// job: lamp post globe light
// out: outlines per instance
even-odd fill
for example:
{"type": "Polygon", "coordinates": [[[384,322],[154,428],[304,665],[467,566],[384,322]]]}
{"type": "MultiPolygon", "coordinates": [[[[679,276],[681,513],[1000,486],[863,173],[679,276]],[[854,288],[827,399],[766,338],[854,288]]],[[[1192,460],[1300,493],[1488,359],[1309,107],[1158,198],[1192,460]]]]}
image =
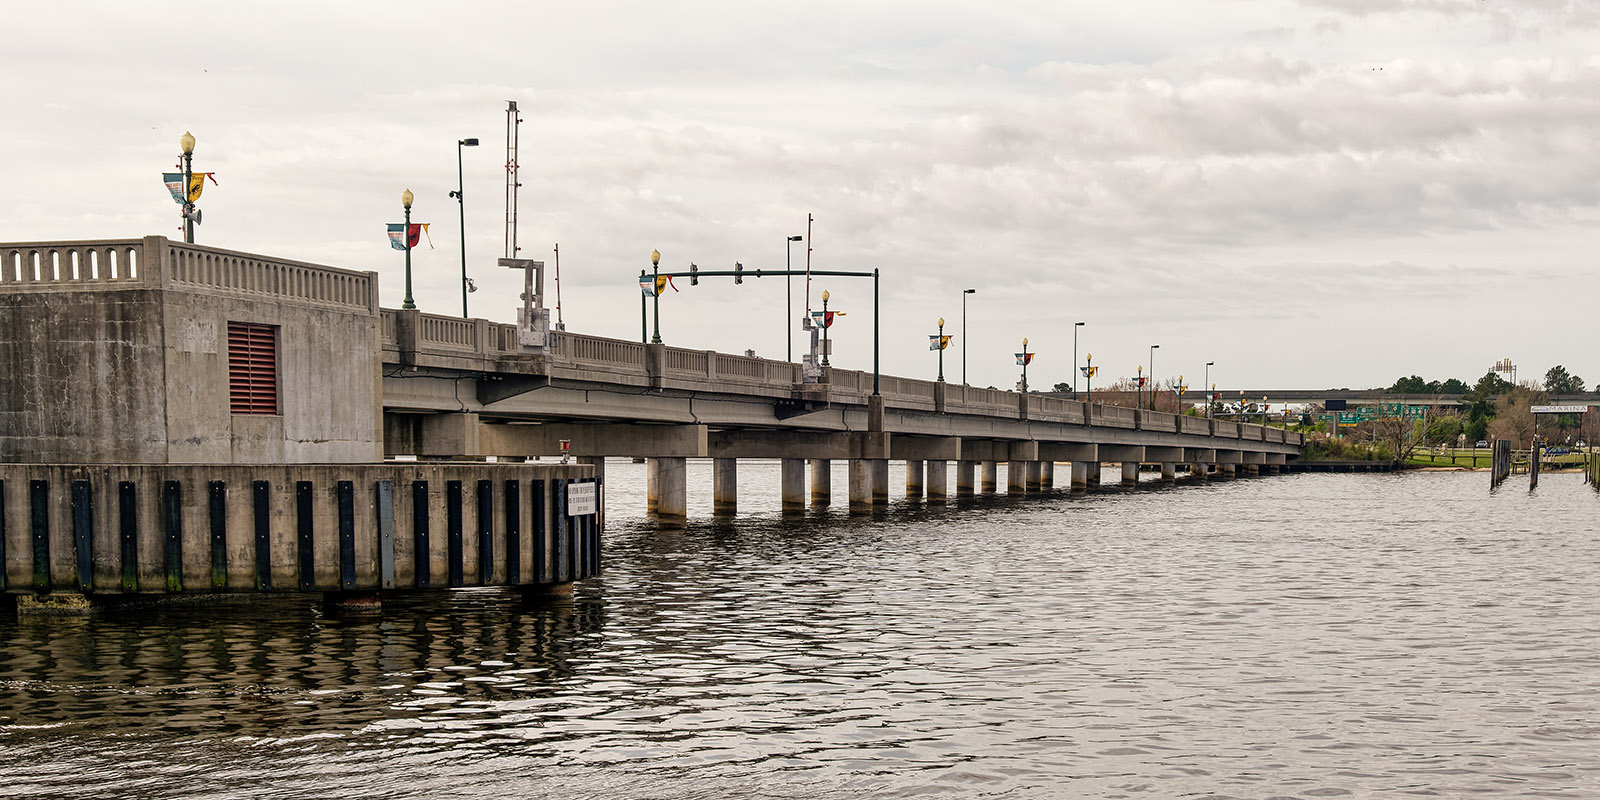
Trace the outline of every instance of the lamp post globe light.
{"type": "Polygon", "coordinates": [[[660,297],[659,266],[661,255],[658,249],[653,249],[651,255],[653,275],[652,291],[653,295],[653,330],[651,342],[657,344],[662,342],[659,331],[659,301],[660,297]]]}
{"type": "Polygon", "coordinates": [[[786,336],[786,360],[792,363],[792,332],[793,328],[792,319],[792,291],[793,275],[788,273],[792,273],[792,244],[803,240],[803,236],[799,235],[786,236],[786,311],[784,317],[784,324],[786,336]]]}
{"type": "Polygon", "coordinates": [[[410,226],[411,210],[415,196],[408,188],[402,192],[401,199],[404,211],[404,226],[402,232],[402,240],[405,245],[405,295],[401,309],[416,309],[412,291],[412,275],[410,226]]]}
{"type": "Polygon", "coordinates": [[[470,284],[467,273],[465,246],[464,200],[464,186],[462,164],[462,148],[468,146],[478,146],[479,142],[477,138],[458,139],[458,189],[451,192],[450,196],[458,200],[458,207],[460,219],[461,261],[462,315],[464,319],[468,317],[468,301],[467,296],[470,284]]]}
{"type": "Polygon", "coordinates": [[[962,336],[963,340],[962,353],[962,365],[963,385],[967,386],[966,359],[966,336],[967,332],[966,327],[966,306],[967,296],[976,293],[976,288],[967,288],[963,290],[962,305],[962,336]]]}

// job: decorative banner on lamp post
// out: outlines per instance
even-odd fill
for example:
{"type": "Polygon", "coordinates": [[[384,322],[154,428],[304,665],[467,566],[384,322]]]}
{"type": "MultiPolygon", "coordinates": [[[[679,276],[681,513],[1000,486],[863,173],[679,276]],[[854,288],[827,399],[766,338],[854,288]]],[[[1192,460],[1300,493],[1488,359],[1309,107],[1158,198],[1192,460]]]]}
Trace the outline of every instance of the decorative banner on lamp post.
{"type": "MultiPolygon", "coordinates": [[[[401,236],[406,228],[405,223],[388,223],[387,232],[392,248],[398,250],[405,250],[409,247],[413,248],[417,246],[421,237],[427,233],[429,223],[411,223],[408,237],[401,236]]],[[[430,235],[428,242],[431,250],[433,248],[430,235]]]]}
{"type": "Polygon", "coordinates": [[[1015,354],[1017,365],[1025,366],[1030,364],[1036,354],[1035,353],[1019,352],[1015,354]]]}
{"type": "Polygon", "coordinates": [[[947,349],[954,335],[929,335],[930,343],[929,350],[942,350],[947,349]]]}
{"type": "Polygon", "coordinates": [[[665,289],[669,287],[675,292],[679,292],[670,276],[661,276],[652,278],[647,276],[640,280],[640,288],[645,296],[654,297],[664,293],[665,289]]]}
{"type": "Polygon", "coordinates": [[[824,328],[831,328],[834,321],[835,316],[844,316],[847,312],[833,311],[812,311],[811,315],[816,324],[824,328]]]}
{"type": "Polygon", "coordinates": [[[1099,368],[1094,366],[1083,366],[1079,368],[1084,377],[1089,378],[1094,377],[1097,373],[1099,368]]]}
{"type": "Polygon", "coordinates": [[[201,196],[205,180],[209,178],[214,185],[218,185],[212,172],[192,172],[190,176],[187,201],[184,196],[183,183],[183,173],[179,173],[162,173],[163,181],[169,191],[175,203],[182,205],[186,202],[196,202],[201,196]]]}

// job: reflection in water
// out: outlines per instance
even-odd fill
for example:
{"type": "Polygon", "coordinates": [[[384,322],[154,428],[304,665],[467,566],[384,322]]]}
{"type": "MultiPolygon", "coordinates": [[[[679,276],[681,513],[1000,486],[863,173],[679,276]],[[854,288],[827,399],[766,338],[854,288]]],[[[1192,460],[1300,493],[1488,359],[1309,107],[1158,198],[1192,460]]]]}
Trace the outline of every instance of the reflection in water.
{"type": "Polygon", "coordinates": [[[658,533],[637,518],[635,474],[612,462],[607,574],[565,605],[524,606],[500,590],[449,592],[387,603],[382,618],[329,618],[297,599],[121,613],[88,620],[0,620],[0,760],[9,796],[440,796],[528,795],[845,797],[862,794],[980,796],[1307,796],[1498,793],[1600,796],[1600,692],[1592,681],[1600,662],[1593,497],[1574,476],[1547,476],[1537,494],[1486,491],[1483,475],[1303,476],[936,507],[901,505],[871,520],[823,512],[784,522],[775,513],[776,466],[741,464],[744,514],[732,523],[702,519],[685,532],[658,533]]]}

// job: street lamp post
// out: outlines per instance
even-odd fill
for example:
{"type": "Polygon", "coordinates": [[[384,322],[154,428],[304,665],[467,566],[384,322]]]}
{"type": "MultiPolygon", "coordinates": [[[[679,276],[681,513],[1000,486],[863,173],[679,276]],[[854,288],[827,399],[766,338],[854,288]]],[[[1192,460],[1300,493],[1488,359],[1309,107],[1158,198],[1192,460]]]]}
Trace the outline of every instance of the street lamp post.
{"type": "Polygon", "coordinates": [[[410,190],[406,188],[401,195],[401,199],[404,210],[404,225],[402,233],[402,240],[405,246],[405,295],[401,309],[416,309],[413,297],[412,285],[411,244],[410,232],[411,226],[410,219],[414,196],[410,190]]]}
{"type": "Polygon", "coordinates": [[[1018,358],[1021,363],[1022,368],[1021,383],[1021,391],[1024,395],[1028,393],[1027,372],[1027,368],[1028,364],[1031,359],[1028,350],[1029,341],[1025,336],[1022,340],[1022,352],[1018,358]]]}
{"type": "Polygon", "coordinates": [[[1160,344],[1154,344],[1150,346],[1150,357],[1149,355],[1150,365],[1149,376],[1152,383],[1152,397],[1150,410],[1154,411],[1154,380],[1153,359],[1153,351],[1159,348],[1160,344]]]}
{"type": "Polygon", "coordinates": [[[479,142],[477,138],[458,139],[458,189],[450,193],[450,196],[458,200],[458,207],[460,219],[462,313],[464,319],[468,317],[468,285],[466,255],[465,250],[464,191],[462,148],[466,146],[478,146],[479,142]]]}
{"type": "MultiPolygon", "coordinates": [[[[1073,362],[1076,366],[1076,360],[1078,349],[1078,328],[1086,324],[1082,321],[1074,322],[1073,330],[1074,352],[1073,362]]],[[[1073,394],[1076,399],[1077,371],[1075,366],[1072,376],[1073,384],[1073,394]]]]}
{"type": "Polygon", "coordinates": [[[943,354],[945,347],[945,340],[942,332],[945,324],[945,319],[941,317],[937,320],[938,328],[938,334],[935,338],[934,344],[938,350],[938,373],[937,382],[943,383],[945,380],[942,367],[943,361],[943,354]]]}
{"type": "Polygon", "coordinates": [[[966,310],[967,296],[976,293],[976,288],[968,288],[963,290],[962,307],[962,336],[963,340],[962,355],[962,363],[963,385],[967,386],[966,357],[966,340],[967,332],[966,323],[967,315],[966,310]]]}
{"type": "Polygon", "coordinates": [[[1085,364],[1081,369],[1085,378],[1085,402],[1092,402],[1092,380],[1095,370],[1092,365],[1092,352],[1085,355],[1085,364]]]}
{"type": "MultiPolygon", "coordinates": [[[[792,331],[793,327],[792,306],[792,290],[793,274],[786,274],[786,312],[784,316],[784,321],[786,336],[786,360],[792,363],[792,331]]],[[[786,236],[786,273],[792,273],[792,243],[802,241],[803,237],[799,235],[786,236]]]]}
{"type": "Polygon", "coordinates": [[[653,275],[652,291],[653,299],[653,330],[651,342],[658,344],[662,342],[659,331],[659,301],[660,295],[659,264],[661,255],[658,249],[653,249],[651,255],[653,275]]]}
{"type": "Polygon", "coordinates": [[[829,348],[828,344],[829,338],[830,321],[828,313],[828,305],[830,298],[830,294],[828,290],[824,289],[821,294],[821,298],[823,302],[822,322],[823,334],[823,340],[822,347],[823,355],[822,366],[826,367],[830,366],[829,355],[829,348]]]}
{"type": "Polygon", "coordinates": [[[1136,408],[1143,409],[1144,407],[1142,396],[1142,389],[1145,384],[1145,379],[1143,374],[1144,368],[1141,364],[1137,367],[1136,388],[1136,408]]]}
{"type": "Polygon", "coordinates": [[[192,177],[192,156],[195,145],[195,138],[187,130],[180,139],[183,163],[183,185],[184,201],[182,207],[182,213],[184,220],[185,241],[190,244],[194,243],[194,233],[193,206],[190,200],[192,177]]]}
{"type": "Polygon", "coordinates": [[[1211,387],[1207,397],[1207,419],[1211,418],[1212,414],[1211,408],[1214,401],[1215,386],[1209,382],[1209,367],[1213,365],[1215,361],[1208,361],[1205,365],[1205,378],[1202,387],[1210,386],[1211,387]]]}

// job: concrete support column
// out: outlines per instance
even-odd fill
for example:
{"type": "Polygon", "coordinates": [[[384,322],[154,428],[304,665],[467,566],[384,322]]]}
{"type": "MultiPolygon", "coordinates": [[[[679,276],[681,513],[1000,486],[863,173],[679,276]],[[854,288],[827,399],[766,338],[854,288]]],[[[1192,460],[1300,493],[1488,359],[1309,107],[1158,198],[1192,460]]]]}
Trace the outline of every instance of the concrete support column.
{"type": "Polygon", "coordinates": [[[974,493],[977,464],[973,461],[962,460],[956,463],[956,493],[958,497],[971,497],[974,493]]]}
{"type": "Polygon", "coordinates": [[[658,524],[662,527],[677,528],[686,527],[686,459],[682,457],[663,457],[650,459],[656,470],[657,505],[656,510],[658,524]]]}
{"type": "Polygon", "coordinates": [[[1137,462],[1122,462],[1121,466],[1122,470],[1121,483],[1125,486],[1129,486],[1138,485],[1140,464],[1137,462]]]}
{"type": "Polygon", "coordinates": [[[872,509],[872,471],[868,461],[861,459],[851,459],[849,463],[848,473],[849,495],[849,513],[853,515],[870,513],[872,509]]]}
{"type": "Polygon", "coordinates": [[[1086,462],[1087,476],[1087,484],[1088,488],[1100,488],[1102,481],[1102,464],[1096,461],[1086,462]]]}
{"type": "Polygon", "coordinates": [[[646,508],[648,514],[653,515],[657,513],[658,509],[659,490],[658,471],[659,463],[657,459],[651,458],[646,460],[645,466],[647,487],[646,508]]]}
{"type": "Polygon", "coordinates": [[[1194,463],[1189,465],[1188,464],[1191,476],[1203,480],[1209,480],[1209,465],[1202,463],[1194,463]]]}
{"type": "Polygon", "coordinates": [[[813,506],[826,507],[831,504],[831,461],[827,459],[810,459],[811,481],[810,499],[813,506]]]}
{"type": "Polygon", "coordinates": [[[803,512],[806,504],[805,489],[804,459],[794,458],[785,458],[780,460],[782,510],[785,514],[803,512]]]}
{"type": "Polygon", "coordinates": [[[1161,465],[1161,473],[1163,482],[1176,482],[1176,464],[1173,462],[1163,462],[1161,465]]]}
{"type": "Polygon", "coordinates": [[[1029,461],[1025,463],[1025,488],[1028,493],[1036,493],[1042,490],[1042,462],[1038,461],[1029,461]]]}
{"type": "Polygon", "coordinates": [[[1244,476],[1258,476],[1260,473],[1260,466],[1255,464],[1243,464],[1241,465],[1244,476]]]}
{"type": "Polygon", "coordinates": [[[908,499],[921,499],[923,492],[923,482],[924,462],[919,460],[906,460],[906,495],[908,499]]]}
{"type": "Polygon", "coordinates": [[[1232,478],[1236,476],[1236,465],[1232,464],[1218,464],[1218,472],[1221,477],[1228,478],[1232,478]]]}
{"type": "Polygon", "coordinates": [[[926,472],[927,498],[930,503],[945,503],[947,496],[948,462],[944,460],[931,460],[926,462],[926,472]]]}
{"type": "Polygon", "coordinates": [[[1091,462],[1073,461],[1070,465],[1071,474],[1070,479],[1070,488],[1075,489],[1088,489],[1089,466],[1091,462]]]}
{"type": "Polygon", "coordinates": [[[1042,490],[1051,490],[1054,486],[1054,461],[1047,460],[1040,463],[1040,485],[1042,490]]]}
{"type": "Polygon", "coordinates": [[[991,460],[981,461],[980,481],[980,485],[979,489],[982,494],[992,494],[996,492],[997,478],[997,462],[991,460]]]}
{"type": "Polygon", "coordinates": [[[872,492],[872,501],[874,505],[888,505],[888,459],[870,459],[869,464],[871,472],[872,492]]]}
{"type": "Polygon", "coordinates": [[[718,515],[731,515],[737,513],[737,460],[733,458],[713,458],[713,512],[718,515]]]}
{"type": "Polygon", "coordinates": [[[1007,494],[1023,496],[1026,492],[1027,462],[1013,460],[1008,463],[1007,486],[1007,494]]]}

